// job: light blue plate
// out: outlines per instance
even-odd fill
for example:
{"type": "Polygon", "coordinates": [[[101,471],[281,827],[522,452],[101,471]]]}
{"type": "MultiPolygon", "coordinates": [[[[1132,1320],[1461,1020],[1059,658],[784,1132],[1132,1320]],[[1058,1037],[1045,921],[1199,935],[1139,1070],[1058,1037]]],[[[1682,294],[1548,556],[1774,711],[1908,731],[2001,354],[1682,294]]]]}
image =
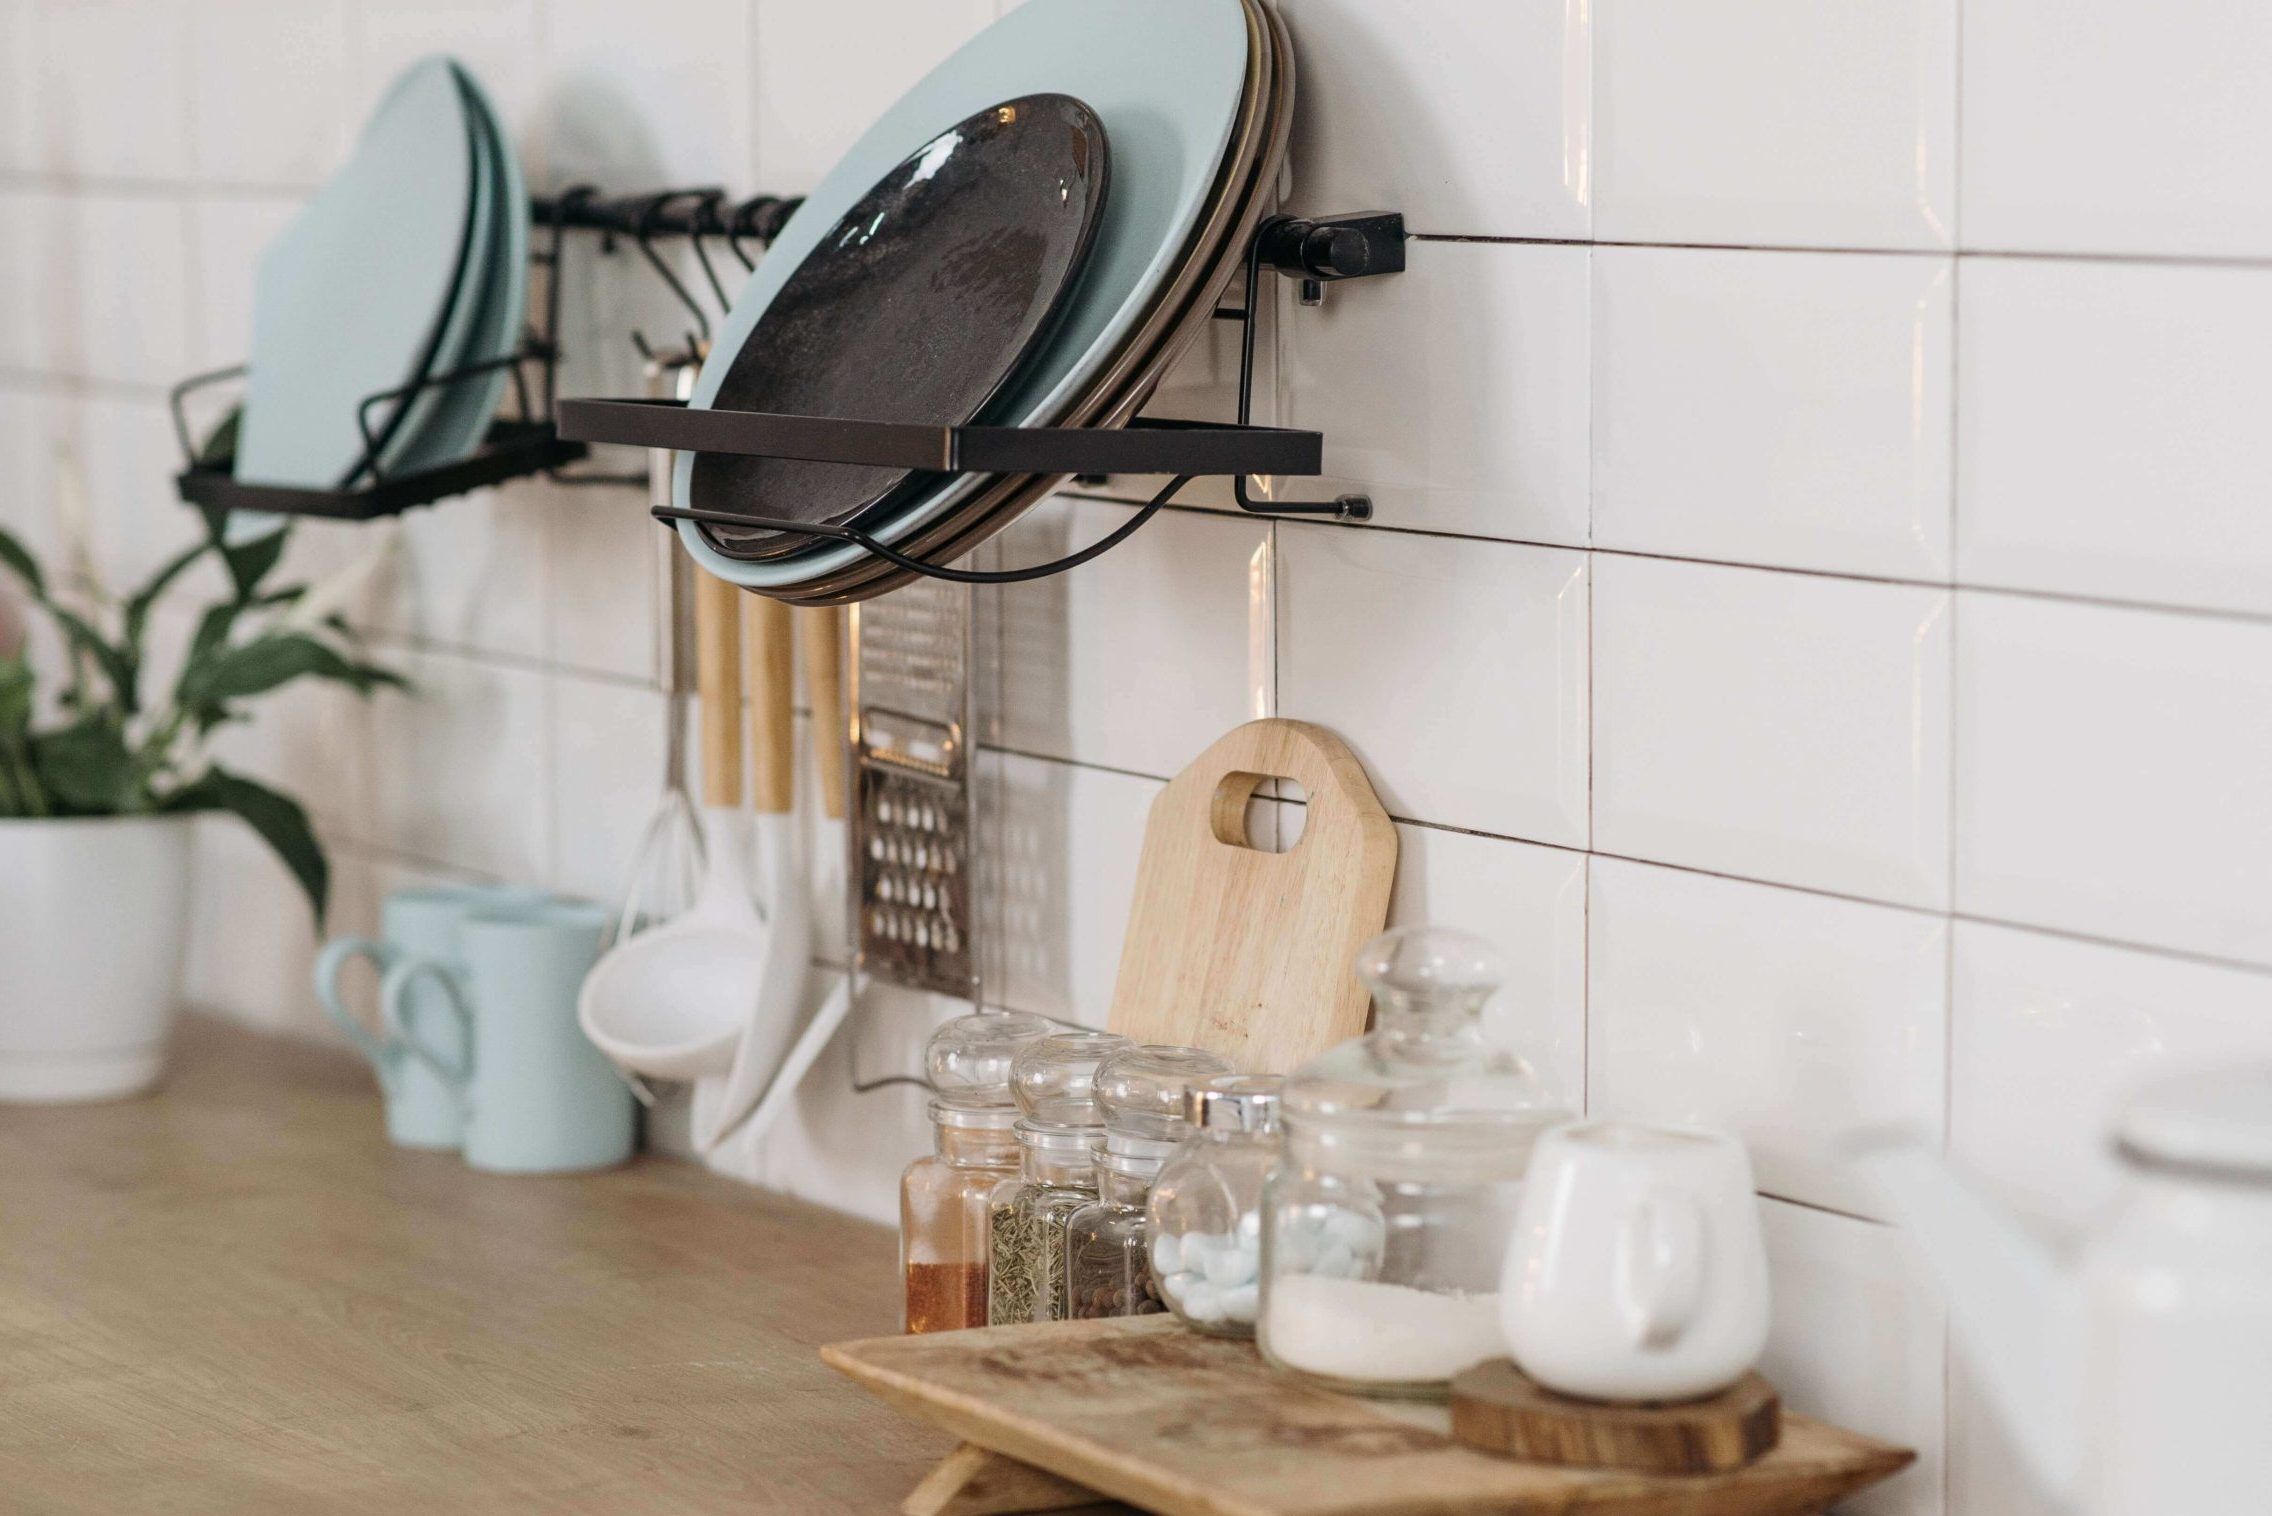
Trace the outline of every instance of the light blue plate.
{"type": "MultiPolygon", "coordinates": [[[[529,277],[529,200],[525,181],[510,139],[492,104],[471,71],[457,65],[484,170],[475,222],[479,256],[471,261],[459,298],[471,312],[455,356],[437,359],[435,372],[508,358],[518,349],[526,314],[529,277]]],[[[499,368],[429,393],[433,403],[404,423],[417,428],[390,466],[402,470],[434,468],[462,459],[479,446],[512,376],[509,369],[499,368]]]]}
{"type": "MultiPolygon", "coordinates": [[[[245,481],[330,489],[346,482],[365,453],[356,413],[363,397],[409,383],[426,372],[446,333],[473,226],[475,173],[473,137],[462,92],[448,60],[433,57],[410,67],[383,97],[346,165],[330,179],[261,258],[256,285],[253,341],[235,471],[245,481]]],[[[383,406],[373,414],[383,433],[393,415],[383,406]]]]}
{"type": "MultiPolygon", "coordinates": [[[[691,404],[707,408],[762,311],[817,242],[861,196],[913,150],[981,108],[1023,95],[1053,91],[1080,99],[1102,120],[1113,151],[1112,184],[1090,262],[1055,334],[1006,394],[996,413],[1009,425],[1046,425],[1075,401],[1175,272],[1181,253],[1207,206],[1241,104],[1248,64],[1249,30],[1240,0],[1029,0],[962,48],[904,95],[843,157],[795,215],[739,296],[693,391],[691,404]]],[[[850,544],[763,562],[733,560],[709,546],[693,522],[681,522],[680,539],[705,570],[748,587],[782,587],[835,571],[866,555],[850,544]]],[[[983,476],[957,476],[877,531],[894,542],[984,484],[983,476]]],[[[682,453],[674,468],[674,501],[687,508],[692,459],[682,453]]]]}

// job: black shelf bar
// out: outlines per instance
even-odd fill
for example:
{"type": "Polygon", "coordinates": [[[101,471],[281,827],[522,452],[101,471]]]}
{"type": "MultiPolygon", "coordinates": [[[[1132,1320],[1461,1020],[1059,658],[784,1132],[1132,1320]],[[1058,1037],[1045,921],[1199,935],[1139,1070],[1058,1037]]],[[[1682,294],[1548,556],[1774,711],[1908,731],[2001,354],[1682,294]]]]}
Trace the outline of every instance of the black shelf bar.
{"type": "Polygon", "coordinates": [[[1316,475],[1322,467],[1322,438],[1317,432],[1142,417],[1122,429],[921,425],[845,418],[695,409],[675,400],[562,398],[558,403],[558,422],[563,438],[689,451],[955,473],[1035,474],[1316,475]]]}
{"type": "Polygon", "coordinates": [[[359,521],[398,514],[410,508],[532,474],[550,471],[587,455],[582,443],[563,440],[548,423],[502,420],[492,424],[478,452],[438,468],[384,478],[359,488],[331,490],[255,483],[234,478],[228,457],[193,466],[175,478],[181,499],[196,506],[359,521]]]}

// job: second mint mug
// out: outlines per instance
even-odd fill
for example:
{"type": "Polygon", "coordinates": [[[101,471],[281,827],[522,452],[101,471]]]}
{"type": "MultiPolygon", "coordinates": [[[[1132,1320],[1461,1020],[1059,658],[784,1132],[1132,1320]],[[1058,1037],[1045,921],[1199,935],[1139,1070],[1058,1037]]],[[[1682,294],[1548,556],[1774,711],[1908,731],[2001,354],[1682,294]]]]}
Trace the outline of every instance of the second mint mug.
{"type": "Polygon", "coordinates": [[[617,1071],[586,1037],[577,1019],[577,992],[598,954],[608,915],[597,905],[552,899],[471,912],[458,925],[463,972],[452,972],[427,960],[407,960],[388,971],[381,996],[396,1031],[431,1071],[443,1077],[465,1108],[464,1157],[471,1167],[499,1173],[568,1172],[627,1162],[637,1139],[634,1096],[617,1071]],[[450,1036],[437,1038],[433,1020],[408,1014],[426,988],[436,991],[447,1008],[450,1036]]]}
{"type": "Polygon", "coordinates": [[[314,966],[314,986],[322,1007],[373,1065],[382,1091],[388,1137],[400,1147],[455,1150],[462,1145],[465,1127],[462,1098],[433,1057],[421,1057],[395,1026],[416,1028],[445,1067],[454,1067],[465,1055],[458,1019],[435,986],[416,987],[398,1011],[382,1009],[377,1032],[346,1009],[339,980],[347,964],[358,957],[370,961],[383,977],[411,962],[429,962],[441,971],[463,974],[458,932],[464,919],[477,911],[526,906],[546,900],[545,892],[524,886],[443,885],[395,891],[383,902],[379,938],[341,937],[326,944],[314,966]]]}

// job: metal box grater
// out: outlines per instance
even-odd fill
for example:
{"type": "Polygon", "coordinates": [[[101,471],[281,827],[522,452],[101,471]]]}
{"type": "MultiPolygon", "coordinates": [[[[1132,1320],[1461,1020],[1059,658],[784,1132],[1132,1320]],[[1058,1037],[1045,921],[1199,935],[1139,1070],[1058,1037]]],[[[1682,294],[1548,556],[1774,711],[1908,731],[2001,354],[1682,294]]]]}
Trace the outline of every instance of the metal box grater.
{"type": "Polygon", "coordinates": [[[979,987],[973,943],[971,696],[973,601],[970,586],[927,580],[851,607],[850,704],[854,766],[850,877],[856,882],[856,966],[862,974],[901,985],[976,1000],[979,987]]]}

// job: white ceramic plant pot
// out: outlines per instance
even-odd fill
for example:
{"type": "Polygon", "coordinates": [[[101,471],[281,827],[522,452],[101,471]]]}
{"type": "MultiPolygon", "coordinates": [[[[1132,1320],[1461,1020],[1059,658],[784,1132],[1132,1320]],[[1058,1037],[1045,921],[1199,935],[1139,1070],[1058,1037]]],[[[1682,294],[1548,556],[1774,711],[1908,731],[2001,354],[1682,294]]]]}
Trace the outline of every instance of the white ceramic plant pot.
{"type": "Polygon", "coordinates": [[[156,1082],[178,1002],[180,968],[186,936],[192,817],[132,817],[0,821],[0,1102],[55,1102],[112,1099],[134,1094],[156,1082]]]}

